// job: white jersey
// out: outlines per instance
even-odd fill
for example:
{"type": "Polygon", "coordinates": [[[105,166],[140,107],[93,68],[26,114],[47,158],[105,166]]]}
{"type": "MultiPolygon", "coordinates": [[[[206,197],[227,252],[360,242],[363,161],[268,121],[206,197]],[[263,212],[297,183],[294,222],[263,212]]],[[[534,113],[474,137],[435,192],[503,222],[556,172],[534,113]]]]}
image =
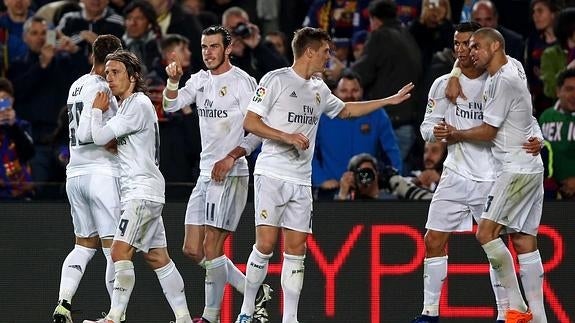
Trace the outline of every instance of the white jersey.
{"type": "Polygon", "coordinates": [[[248,110],[260,115],[268,126],[286,133],[303,133],[309,140],[309,148],[305,150],[298,150],[295,146],[268,139],[263,140],[262,149],[257,159],[254,174],[263,175],[272,177],[301,185],[311,186],[311,162],[314,150],[318,125],[322,113],[326,113],[328,117],[333,118],[337,116],[345,105],[340,99],[333,95],[321,78],[313,77],[307,80],[297,75],[292,68],[288,67],[269,72],[261,80],[249,105],[248,110]]]}
{"type": "MultiPolygon", "coordinates": [[[[446,98],[445,91],[450,75],[444,75],[436,79],[430,88],[424,121],[420,126],[421,133],[425,141],[435,141],[432,128],[442,120],[458,129],[468,129],[481,125],[483,121],[483,106],[482,97],[484,84],[487,77],[487,72],[474,79],[469,79],[463,74],[458,78],[467,99],[458,97],[455,106],[446,98]]],[[[448,154],[443,166],[466,178],[477,181],[494,181],[496,174],[496,162],[491,151],[492,143],[473,141],[463,141],[448,146],[448,154]]]]}
{"type": "Polygon", "coordinates": [[[149,98],[141,92],[136,92],[122,102],[116,115],[107,122],[107,126],[112,130],[118,142],[118,151],[122,172],[120,181],[121,187],[121,197],[122,203],[131,200],[138,199],[147,200],[159,203],[164,203],[164,196],[165,184],[164,179],[158,167],[159,161],[159,145],[160,141],[157,115],[154,107],[149,98]]]}
{"type": "Polygon", "coordinates": [[[110,98],[109,103],[109,108],[103,115],[103,120],[106,121],[116,114],[118,108],[116,100],[112,94],[105,79],[98,75],[90,74],[86,74],[81,77],[72,84],[69,91],[67,102],[67,107],[69,122],[69,138],[70,160],[66,168],[67,178],[83,175],[92,174],[98,174],[116,177],[120,177],[120,168],[116,155],[109,152],[103,147],[94,144],[91,136],[90,125],[92,106],[94,100],[97,92],[106,92],[110,98]]]}
{"type": "MultiPolygon", "coordinates": [[[[229,71],[215,76],[209,71],[201,71],[191,76],[183,88],[179,89],[177,98],[173,100],[164,100],[164,110],[168,112],[174,112],[192,103],[196,103],[198,111],[201,136],[202,151],[200,157],[200,175],[210,177],[212,169],[215,163],[223,158],[233,149],[241,144],[244,136],[243,122],[249,102],[257,84],[255,79],[239,68],[233,66],[229,71]]],[[[249,172],[246,159],[242,157],[237,160],[230,171],[228,176],[248,176],[249,172]]]]}
{"type": "Polygon", "coordinates": [[[494,75],[490,75],[486,81],[483,94],[484,110],[484,122],[499,129],[494,141],[494,145],[492,149],[495,158],[500,162],[502,171],[513,173],[534,173],[543,172],[543,165],[541,157],[526,153],[522,146],[529,138],[538,136],[538,129],[533,122],[531,96],[527,86],[525,73],[520,63],[508,57],[508,62],[499,69],[494,75]]]}

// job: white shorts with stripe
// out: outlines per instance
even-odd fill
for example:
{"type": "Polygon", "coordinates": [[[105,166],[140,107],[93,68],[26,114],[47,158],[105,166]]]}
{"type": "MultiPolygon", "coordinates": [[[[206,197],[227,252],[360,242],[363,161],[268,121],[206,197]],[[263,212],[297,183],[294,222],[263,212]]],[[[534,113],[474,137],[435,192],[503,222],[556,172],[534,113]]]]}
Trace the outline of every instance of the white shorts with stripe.
{"type": "Polygon", "coordinates": [[[68,178],[66,181],[66,190],[71,209],[71,214],[74,228],[74,232],[77,237],[86,238],[98,236],[102,238],[113,238],[120,216],[120,189],[119,178],[111,176],[101,175],[81,175],[68,178]]]}
{"type": "Polygon", "coordinates": [[[125,242],[137,249],[138,251],[147,252],[151,249],[167,247],[166,235],[162,217],[163,204],[146,200],[136,199],[127,201],[122,204],[122,214],[114,238],[116,240],[125,242]]]}
{"type": "Polygon", "coordinates": [[[239,222],[247,201],[249,178],[248,176],[229,176],[222,182],[218,182],[212,181],[210,177],[204,176],[200,176],[190,196],[187,207],[185,221],[185,225],[207,225],[233,232],[235,231],[239,222]]]}
{"type": "Polygon", "coordinates": [[[444,168],[438,185],[431,201],[428,213],[426,228],[436,231],[445,232],[457,232],[472,231],[473,218],[477,223],[480,219],[485,206],[485,202],[493,184],[493,181],[475,181],[464,177],[448,168],[444,168]]]}
{"type": "Polygon", "coordinates": [[[537,234],[542,212],[543,196],[544,192],[543,185],[543,173],[528,174],[510,173],[504,172],[497,177],[496,181],[487,198],[485,210],[481,218],[488,219],[505,226],[507,233],[520,232],[536,236],[537,234]]]}
{"type": "Polygon", "coordinates": [[[255,226],[266,225],[285,228],[307,233],[312,233],[312,227],[313,201],[311,187],[309,186],[295,184],[262,175],[256,175],[254,178],[255,222],[255,226]]]}

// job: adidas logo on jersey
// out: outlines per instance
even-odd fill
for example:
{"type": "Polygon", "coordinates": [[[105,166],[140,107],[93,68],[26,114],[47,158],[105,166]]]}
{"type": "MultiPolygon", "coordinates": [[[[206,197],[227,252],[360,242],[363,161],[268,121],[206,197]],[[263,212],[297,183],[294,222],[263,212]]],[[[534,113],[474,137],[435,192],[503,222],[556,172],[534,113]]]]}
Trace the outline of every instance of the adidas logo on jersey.
{"type": "Polygon", "coordinates": [[[290,93],[290,97],[297,98],[297,95],[295,91],[292,91],[291,95],[290,93]]]}
{"type": "Polygon", "coordinates": [[[203,86],[196,91],[200,92],[204,92],[204,86],[203,86]]]}

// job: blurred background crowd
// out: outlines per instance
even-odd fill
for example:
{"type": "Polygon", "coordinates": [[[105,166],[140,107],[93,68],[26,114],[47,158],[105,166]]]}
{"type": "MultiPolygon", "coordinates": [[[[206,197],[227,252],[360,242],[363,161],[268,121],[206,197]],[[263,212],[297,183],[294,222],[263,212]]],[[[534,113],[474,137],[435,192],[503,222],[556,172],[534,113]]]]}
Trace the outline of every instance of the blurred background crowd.
{"type": "MultiPolygon", "coordinates": [[[[575,0],[203,0],[4,0],[0,17],[0,199],[64,199],[65,167],[69,158],[68,143],[75,135],[68,133],[69,109],[66,102],[70,83],[90,70],[90,45],[99,34],[113,34],[122,39],[125,47],[135,53],[144,64],[150,97],[156,106],[160,123],[161,145],[160,168],[167,182],[167,198],[187,198],[199,173],[200,136],[195,105],[172,114],[161,110],[162,93],[167,79],[165,70],[168,54],[177,51],[188,76],[203,68],[200,49],[201,30],[214,24],[221,24],[230,30],[234,38],[231,62],[259,80],[268,71],[291,65],[292,56],[290,44],[293,31],[305,25],[327,30],[333,38],[333,52],[323,77],[335,95],[345,101],[385,97],[395,93],[410,80],[416,84],[415,95],[408,101],[353,120],[331,120],[323,116],[319,124],[312,178],[316,199],[430,199],[440,177],[446,150],[441,143],[424,143],[418,131],[424,115],[429,88],[435,78],[450,72],[454,62],[453,47],[454,25],[469,20],[499,30],[505,39],[507,54],[523,62],[531,92],[535,116],[539,119],[546,140],[542,155],[546,165],[545,196],[550,199],[575,199],[575,0]]],[[[183,76],[181,87],[189,77],[183,76]]]]}

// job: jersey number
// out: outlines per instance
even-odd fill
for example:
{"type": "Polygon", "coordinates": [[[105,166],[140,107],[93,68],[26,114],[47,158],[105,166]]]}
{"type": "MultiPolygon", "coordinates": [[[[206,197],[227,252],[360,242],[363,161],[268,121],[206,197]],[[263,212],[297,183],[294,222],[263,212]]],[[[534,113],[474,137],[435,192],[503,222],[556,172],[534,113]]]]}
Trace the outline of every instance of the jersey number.
{"type": "Polygon", "coordinates": [[[494,197],[494,196],[489,195],[491,196],[488,196],[487,199],[486,204],[484,212],[488,212],[490,208],[492,201],[494,197]]]}
{"type": "Polygon", "coordinates": [[[81,113],[83,109],[83,102],[77,102],[73,104],[67,104],[67,109],[68,115],[69,123],[70,145],[72,146],[81,145],[84,143],[79,142],[76,137],[76,130],[79,124],[80,120],[81,113]]]}

